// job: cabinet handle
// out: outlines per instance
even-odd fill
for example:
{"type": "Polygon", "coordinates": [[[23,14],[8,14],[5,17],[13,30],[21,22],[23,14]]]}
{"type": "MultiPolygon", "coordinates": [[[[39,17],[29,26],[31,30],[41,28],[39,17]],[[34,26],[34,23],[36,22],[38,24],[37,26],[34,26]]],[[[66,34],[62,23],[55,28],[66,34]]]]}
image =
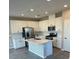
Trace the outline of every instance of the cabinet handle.
{"type": "Polygon", "coordinates": [[[63,38],[66,39],[67,39],[67,37],[63,38]]]}

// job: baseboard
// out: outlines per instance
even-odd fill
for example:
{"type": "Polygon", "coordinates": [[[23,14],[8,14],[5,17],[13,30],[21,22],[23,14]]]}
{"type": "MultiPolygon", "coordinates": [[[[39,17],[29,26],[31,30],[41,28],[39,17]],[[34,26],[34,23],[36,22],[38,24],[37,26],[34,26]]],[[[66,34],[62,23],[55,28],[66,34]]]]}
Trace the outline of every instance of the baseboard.
{"type": "Polygon", "coordinates": [[[61,51],[64,51],[69,53],[71,52],[64,50],[66,49],[61,49],[61,51]]]}
{"type": "Polygon", "coordinates": [[[52,47],[55,48],[62,50],[61,49],[61,48],[54,46],[52,47]]]}

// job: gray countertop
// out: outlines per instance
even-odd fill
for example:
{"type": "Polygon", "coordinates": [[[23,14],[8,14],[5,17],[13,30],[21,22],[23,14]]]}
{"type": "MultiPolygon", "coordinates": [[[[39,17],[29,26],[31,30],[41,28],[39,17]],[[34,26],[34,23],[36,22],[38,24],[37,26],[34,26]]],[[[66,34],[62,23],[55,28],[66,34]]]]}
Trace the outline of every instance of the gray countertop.
{"type": "Polygon", "coordinates": [[[10,35],[12,36],[11,37],[14,39],[18,38],[22,38],[22,33],[14,33],[10,35]]]}

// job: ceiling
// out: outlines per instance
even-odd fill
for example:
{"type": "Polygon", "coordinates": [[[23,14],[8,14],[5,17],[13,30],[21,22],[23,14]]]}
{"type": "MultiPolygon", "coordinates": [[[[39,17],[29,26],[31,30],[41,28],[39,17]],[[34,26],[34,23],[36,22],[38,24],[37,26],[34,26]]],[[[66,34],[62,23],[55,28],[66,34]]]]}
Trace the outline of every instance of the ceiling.
{"type": "Polygon", "coordinates": [[[47,16],[48,16],[59,11],[66,9],[66,8],[64,8],[65,3],[66,4],[69,6],[67,8],[69,8],[70,2],[70,0],[52,0],[48,2],[45,0],[9,0],[9,16],[18,16],[16,17],[20,16],[18,17],[24,17],[35,18],[35,15],[37,15],[37,18],[41,18],[47,16]],[[34,9],[33,13],[31,10],[30,12],[30,9],[34,9]],[[49,12],[47,13],[49,14],[45,14],[45,11],[49,12]]]}

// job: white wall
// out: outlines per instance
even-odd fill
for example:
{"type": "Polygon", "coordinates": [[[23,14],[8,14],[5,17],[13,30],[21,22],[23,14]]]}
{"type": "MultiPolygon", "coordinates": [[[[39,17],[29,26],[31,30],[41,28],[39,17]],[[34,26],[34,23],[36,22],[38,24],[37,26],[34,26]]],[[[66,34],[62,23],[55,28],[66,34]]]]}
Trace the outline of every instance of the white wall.
{"type": "Polygon", "coordinates": [[[39,26],[38,27],[38,22],[34,21],[26,21],[14,20],[10,20],[11,30],[12,33],[22,32],[22,27],[33,27],[35,31],[37,31],[39,26]]]}

